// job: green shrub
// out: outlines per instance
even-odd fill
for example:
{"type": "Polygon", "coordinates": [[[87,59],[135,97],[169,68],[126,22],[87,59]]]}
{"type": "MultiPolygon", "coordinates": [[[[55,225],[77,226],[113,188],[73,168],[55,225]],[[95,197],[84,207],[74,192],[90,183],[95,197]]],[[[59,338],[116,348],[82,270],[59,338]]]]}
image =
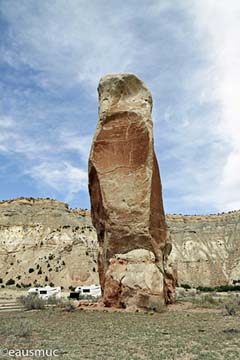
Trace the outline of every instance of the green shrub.
{"type": "Polygon", "coordinates": [[[196,304],[196,305],[205,308],[203,307],[215,306],[219,305],[221,302],[221,300],[219,299],[214,298],[212,294],[207,294],[203,296],[202,296],[199,298],[197,298],[193,299],[193,303],[196,304]]]}
{"type": "Polygon", "coordinates": [[[238,291],[240,291],[240,285],[221,285],[223,286],[219,286],[214,289],[218,292],[238,291]]]}
{"type": "Polygon", "coordinates": [[[215,288],[204,286],[200,286],[196,288],[198,289],[197,290],[201,291],[202,292],[214,292],[215,290],[215,288]]]}
{"type": "Polygon", "coordinates": [[[23,305],[26,310],[35,310],[33,309],[43,310],[45,307],[45,301],[42,299],[36,294],[29,294],[26,296],[22,296],[18,298],[18,301],[23,305]]]}
{"type": "Polygon", "coordinates": [[[225,304],[225,306],[226,314],[230,316],[235,316],[236,314],[236,310],[234,305],[232,304],[225,304]]]}
{"type": "Polygon", "coordinates": [[[22,284],[20,285],[24,288],[27,288],[32,286],[32,284],[31,283],[27,284],[20,283],[22,284]]]}
{"type": "Polygon", "coordinates": [[[211,295],[204,295],[206,296],[202,297],[201,301],[204,303],[214,304],[218,304],[220,302],[211,295]]]}
{"type": "Polygon", "coordinates": [[[223,292],[236,291],[240,291],[240,285],[221,285],[219,286],[213,287],[201,286],[197,287],[197,291],[198,290],[202,292],[223,292]]]}
{"type": "Polygon", "coordinates": [[[76,306],[71,302],[67,302],[66,304],[65,302],[64,310],[68,312],[72,312],[76,310],[76,306]]]}
{"type": "Polygon", "coordinates": [[[9,279],[6,283],[7,287],[9,285],[14,285],[15,284],[15,280],[11,279],[9,279]]]}
{"type": "Polygon", "coordinates": [[[179,286],[185,289],[191,289],[191,286],[188,284],[182,284],[179,286]]]}
{"type": "Polygon", "coordinates": [[[61,299],[57,299],[56,296],[50,296],[47,301],[47,304],[52,305],[59,305],[63,302],[62,301],[61,299]]]}
{"type": "Polygon", "coordinates": [[[22,321],[20,324],[19,329],[16,334],[16,335],[20,337],[29,338],[31,336],[32,330],[30,324],[26,321],[22,321]]]}
{"type": "Polygon", "coordinates": [[[166,311],[166,305],[163,304],[159,301],[157,301],[152,299],[149,302],[149,304],[148,308],[151,312],[162,313],[166,311]]]}
{"type": "Polygon", "coordinates": [[[79,300],[90,300],[90,301],[95,303],[96,302],[98,301],[100,297],[95,297],[91,295],[79,295],[79,300]]]}

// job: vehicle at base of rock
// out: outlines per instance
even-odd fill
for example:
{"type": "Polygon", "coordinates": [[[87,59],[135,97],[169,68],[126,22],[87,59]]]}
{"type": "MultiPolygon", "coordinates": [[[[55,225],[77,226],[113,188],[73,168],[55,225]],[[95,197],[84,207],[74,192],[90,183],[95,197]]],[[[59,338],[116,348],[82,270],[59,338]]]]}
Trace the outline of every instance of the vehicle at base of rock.
{"type": "Polygon", "coordinates": [[[69,297],[73,299],[73,298],[78,299],[82,297],[88,297],[90,296],[94,298],[98,298],[101,297],[102,293],[101,294],[101,289],[100,285],[92,285],[86,286],[86,285],[84,286],[79,286],[75,288],[74,292],[71,292],[69,297]]]}

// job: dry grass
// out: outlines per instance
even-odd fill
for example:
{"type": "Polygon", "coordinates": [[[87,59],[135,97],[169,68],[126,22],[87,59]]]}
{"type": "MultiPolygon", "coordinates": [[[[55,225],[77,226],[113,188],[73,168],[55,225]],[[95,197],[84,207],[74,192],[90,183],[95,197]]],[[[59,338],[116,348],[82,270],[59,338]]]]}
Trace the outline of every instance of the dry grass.
{"type": "Polygon", "coordinates": [[[234,316],[225,316],[222,312],[204,311],[194,312],[190,310],[170,311],[160,314],[156,312],[152,315],[140,313],[133,314],[127,313],[95,311],[81,311],[67,312],[57,308],[52,311],[46,309],[41,311],[21,312],[10,314],[4,313],[0,314],[0,343],[3,347],[36,349],[43,348],[60,350],[61,355],[57,358],[67,360],[138,360],[142,359],[153,360],[240,360],[240,318],[238,313],[234,316]],[[20,336],[23,322],[25,327],[32,329],[28,336],[20,336]]]}
{"type": "Polygon", "coordinates": [[[26,310],[31,310],[35,309],[43,310],[45,307],[46,302],[42,299],[37,296],[38,295],[32,294],[30,294],[26,296],[21,296],[18,298],[18,302],[23,305],[26,310]]]}

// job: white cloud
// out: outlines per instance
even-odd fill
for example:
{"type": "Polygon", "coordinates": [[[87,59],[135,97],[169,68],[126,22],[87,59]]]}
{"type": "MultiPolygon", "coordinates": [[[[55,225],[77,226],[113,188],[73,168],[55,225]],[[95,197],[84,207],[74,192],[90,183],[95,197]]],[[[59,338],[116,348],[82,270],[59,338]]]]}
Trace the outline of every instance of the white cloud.
{"type": "Polygon", "coordinates": [[[19,129],[16,124],[16,121],[11,120],[11,122],[1,124],[1,118],[0,121],[0,127],[1,131],[0,136],[0,151],[1,151],[9,155],[17,156],[18,155],[23,156],[27,160],[32,160],[37,161],[43,159],[49,158],[53,152],[56,152],[54,145],[49,143],[43,139],[35,139],[29,134],[24,133],[24,129],[19,129]]]}
{"type": "Polygon", "coordinates": [[[80,167],[80,157],[86,162],[89,154],[90,136],[78,136],[68,131],[62,131],[55,139],[52,143],[48,140],[41,137],[37,138],[32,138],[30,134],[25,134],[23,129],[19,129],[15,132],[17,122],[11,118],[5,117],[0,117],[0,152],[14,158],[20,157],[18,161],[24,163],[23,174],[29,176],[43,186],[48,186],[59,193],[61,192],[65,194],[65,201],[71,201],[74,194],[80,191],[87,191],[88,175],[86,170],[80,167]],[[79,152],[80,156],[78,161],[79,166],[73,165],[65,159],[69,151],[79,152]]]}
{"type": "Polygon", "coordinates": [[[3,116],[0,120],[0,129],[3,128],[0,134],[0,152],[3,152],[15,158],[21,155],[24,166],[23,171],[24,175],[27,175],[43,186],[48,186],[58,192],[64,193],[67,201],[71,201],[74,194],[80,191],[87,191],[88,175],[86,170],[76,166],[65,160],[67,150],[79,151],[85,162],[89,144],[89,136],[76,138],[71,143],[71,134],[66,132],[67,135],[65,139],[62,137],[56,138],[54,143],[50,144],[48,140],[31,138],[30,136],[20,132],[15,133],[15,129],[16,121],[3,116]],[[66,143],[62,143],[63,138],[66,143]]]}
{"type": "Polygon", "coordinates": [[[68,151],[72,151],[79,154],[82,160],[86,163],[88,162],[88,159],[93,138],[92,135],[86,135],[84,136],[75,132],[66,130],[62,130],[60,133],[59,138],[60,145],[62,149],[68,151]]]}
{"type": "Polygon", "coordinates": [[[11,26],[12,34],[11,40],[14,45],[12,53],[8,48],[4,52],[5,61],[15,65],[24,64],[36,70],[41,71],[38,76],[38,83],[49,88],[49,84],[56,82],[65,86],[71,86],[78,82],[90,84],[95,88],[98,80],[104,73],[125,71],[133,60],[135,54],[134,39],[130,20],[132,15],[128,8],[123,6],[110,6],[108,1],[94,1],[88,2],[79,0],[69,1],[60,0],[56,2],[43,0],[39,3],[34,1],[23,0],[19,2],[14,0],[14,5],[8,1],[2,1],[2,13],[11,26]]]}
{"type": "Polygon", "coordinates": [[[11,117],[7,116],[4,116],[0,117],[0,128],[1,130],[6,129],[13,128],[16,124],[16,123],[11,117]]]}
{"type": "Polygon", "coordinates": [[[216,188],[209,194],[209,198],[215,203],[219,210],[230,210],[233,205],[235,209],[240,207],[240,144],[239,140],[240,132],[240,103],[239,99],[240,87],[240,70],[239,66],[240,52],[240,47],[238,46],[240,35],[240,2],[237,0],[233,0],[229,2],[212,0],[189,2],[195,6],[189,7],[196,23],[194,23],[197,34],[201,39],[208,57],[213,74],[211,83],[205,82],[205,88],[209,87],[214,88],[214,97],[218,102],[218,122],[215,127],[215,132],[217,133],[226,149],[224,160],[219,177],[215,182],[216,188]]]}
{"type": "Polygon", "coordinates": [[[26,160],[25,166],[30,176],[37,180],[42,178],[44,183],[51,187],[70,194],[87,188],[85,170],[93,133],[88,132],[86,114],[84,109],[78,121],[85,126],[83,133],[80,125],[75,130],[73,122],[58,125],[62,116],[75,111],[75,122],[80,108],[84,107],[80,100],[87,101],[92,93],[96,99],[96,88],[99,78],[106,73],[131,71],[143,76],[154,95],[155,142],[160,160],[165,166],[163,188],[175,193],[169,200],[184,207],[206,207],[206,213],[209,207],[224,210],[239,204],[236,198],[240,198],[240,141],[240,103],[238,99],[240,91],[240,72],[239,68],[240,50],[238,43],[240,36],[240,4],[238,0],[225,1],[209,0],[179,2],[175,1],[131,1],[123,4],[101,0],[86,1],[76,0],[41,1],[27,0],[15,1],[1,0],[1,13],[11,29],[1,49],[2,60],[17,70],[26,70],[26,78],[31,71],[30,85],[24,86],[9,94],[6,103],[12,116],[0,118],[0,151],[22,157],[26,160]],[[45,95],[54,93],[53,105],[49,111],[48,106],[52,99],[38,107],[38,103],[30,103],[36,86],[45,89],[45,95]],[[75,100],[70,99],[69,105],[60,104],[58,95],[63,96],[63,89],[74,89],[75,100]],[[46,120],[46,134],[32,128],[39,122],[46,120]],[[74,153],[84,163],[76,164],[71,157],[74,153]],[[16,119],[22,119],[23,127],[16,119]],[[25,94],[24,102],[19,100],[25,94]]]}
{"type": "Polygon", "coordinates": [[[13,143],[18,139],[18,135],[16,134],[14,128],[15,130],[16,123],[11,117],[5,116],[1,116],[0,119],[0,152],[7,153],[11,151],[10,148],[11,148],[13,143]]]}
{"type": "Polygon", "coordinates": [[[60,163],[41,163],[40,165],[34,166],[27,173],[34,179],[38,182],[49,186],[58,192],[65,192],[66,196],[66,200],[71,200],[73,195],[79,191],[86,190],[88,181],[88,175],[86,171],[80,168],[74,166],[70,163],[66,162],[60,163]]]}

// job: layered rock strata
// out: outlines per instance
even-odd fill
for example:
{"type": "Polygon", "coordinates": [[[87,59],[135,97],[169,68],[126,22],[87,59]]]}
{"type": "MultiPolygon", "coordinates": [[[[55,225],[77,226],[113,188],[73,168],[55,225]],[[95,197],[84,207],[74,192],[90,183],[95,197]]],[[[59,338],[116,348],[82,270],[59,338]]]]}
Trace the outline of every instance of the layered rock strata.
{"type": "Polygon", "coordinates": [[[207,286],[214,287],[219,285],[232,284],[240,280],[240,211],[235,211],[224,214],[201,216],[168,215],[167,220],[173,241],[173,249],[169,260],[177,271],[179,284],[188,284],[192,286],[207,286]]]}
{"type": "Polygon", "coordinates": [[[60,286],[67,288],[81,284],[98,283],[97,262],[97,240],[95,230],[92,225],[88,211],[78,210],[69,210],[68,205],[54,200],[44,199],[21,198],[13,200],[0,202],[0,286],[6,286],[12,284],[18,287],[41,285],[51,285],[60,286]]]}
{"type": "MultiPolygon", "coordinates": [[[[89,161],[89,189],[91,201],[91,212],[93,224],[97,231],[99,247],[98,266],[100,281],[103,292],[103,303],[108,306],[126,307],[138,303],[138,299],[143,293],[156,296],[168,303],[174,301],[174,280],[167,267],[167,257],[171,250],[171,245],[163,208],[161,184],[158,166],[154,150],[152,120],[151,121],[152,99],[151,94],[142,81],[132,74],[118,74],[116,75],[109,75],[101,79],[98,87],[99,97],[99,119],[91,150],[89,161]],[[133,281],[128,282],[127,279],[132,277],[131,272],[136,273],[136,256],[132,257],[132,252],[137,249],[151,252],[154,259],[153,263],[154,271],[158,273],[159,283],[155,288],[143,287],[133,281]],[[116,272],[122,276],[115,276],[116,272]]],[[[140,271],[143,277],[148,272],[148,268],[142,263],[140,271]]]]}
{"type": "MultiPolygon", "coordinates": [[[[67,289],[71,286],[98,283],[97,261],[98,245],[96,232],[92,225],[89,211],[78,209],[69,209],[66,204],[48,199],[17,199],[0,202],[0,288],[10,282],[19,287],[37,284],[43,285],[52,283],[67,289]]],[[[166,219],[173,242],[173,249],[168,260],[170,264],[177,269],[179,284],[188,284],[192,286],[213,286],[229,284],[240,280],[240,210],[231,213],[215,215],[201,216],[166,215],[166,219]]],[[[119,272],[112,271],[113,279],[118,279],[127,270],[127,275],[123,281],[131,286],[146,288],[150,292],[161,287],[161,280],[152,252],[141,250],[136,250],[127,255],[122,254],[116,255],[122,263],[119,272]],[[124,256],[128,257],[126,267],[124,256]]]]}

